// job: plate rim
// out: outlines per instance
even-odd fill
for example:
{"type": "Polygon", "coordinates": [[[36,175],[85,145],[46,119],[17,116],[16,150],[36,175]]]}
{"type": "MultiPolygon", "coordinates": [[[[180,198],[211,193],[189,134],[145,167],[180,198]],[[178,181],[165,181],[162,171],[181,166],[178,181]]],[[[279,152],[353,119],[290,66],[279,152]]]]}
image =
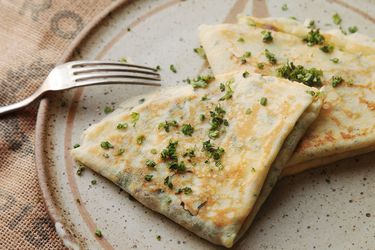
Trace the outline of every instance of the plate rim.
{"type": "MultiPolygon", "coordinates": [[[[39,105],[37,112],[35,130],[34,152],[35,160],[35,169],[42,198],[48,214],[54,225],[62,219],[54,202],[48,185],[46,166],[46,159],[42,145],[44,144],[47,134],[44,129],[46,127],[48,110],[50,101],[47,95],[41,99],[39,105]]],[[[102,22],[110,13],[127,4],[130,4],[134,0],[117,0],[117,2],[112,3],[104,9],[88,23],[78,36],[74,38],[74,39],[59,59],[58,59],[56,64],[61,64],[67,62],[72,56],[74,52],[82,43],[94,28],[102,22]]],[[[74,242],[76,241],[68,234],[68,240],[74,242]]],[[[57,234],[59,238],[64,241],[61,235],[57,234]]]]}

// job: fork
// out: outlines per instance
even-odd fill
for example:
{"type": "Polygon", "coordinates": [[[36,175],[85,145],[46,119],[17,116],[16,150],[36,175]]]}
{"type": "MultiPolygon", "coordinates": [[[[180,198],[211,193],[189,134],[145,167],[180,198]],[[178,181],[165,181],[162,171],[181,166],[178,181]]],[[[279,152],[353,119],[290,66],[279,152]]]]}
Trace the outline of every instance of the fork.
{"type": "Polygon", "coordinates": [[[55,67],[49,74],[47,78],[39,88],[32,95],[21,101],[7,106],[0,107],[0,116],[20,109],[30,104],[48,92],[65,90],[78,87],[109,84],[129,84],[155,86],[161,86],[160,82],[160,76],[157,72],[157,69],[133,64],[107,61],[73,61],[55,67]]]}

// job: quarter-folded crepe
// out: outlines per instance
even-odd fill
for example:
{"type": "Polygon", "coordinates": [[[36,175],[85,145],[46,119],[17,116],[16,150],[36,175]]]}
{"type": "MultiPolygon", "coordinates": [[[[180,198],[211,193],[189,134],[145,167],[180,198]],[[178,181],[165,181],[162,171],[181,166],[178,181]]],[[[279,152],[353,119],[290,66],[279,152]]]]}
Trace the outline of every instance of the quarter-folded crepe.
{"type": "MultiPolygon", "coordinates": [[[[254,74],[245,76],[241,73],[217,76],[206,88],[194,90],[191,86],[176,87],[168,89],[143,97],[144,102],[133,107],[126,103],[100,122],[88,128],[83,135],[81,146],[72,150],[73,157],[79,162],[112,181],[130,194],[147,207],[164,215],[201,237],[219,245],[230,247],[237,241],[250,225],[256,213],[275,183],[283,167],[288,160],[298,142],[308,127],[318,115],[322,102],[315,89],[296,82],[254,74]]],[[[207,76],[195,81],[195,87],[205,87],[207,76]]]]}
{"type": "Polygon", "coordinates": [[[309,129],[283,172],[283,175],[293,174],[317,166],[355,155],[375,150],[375,43],[369,38],[360,34],[343,35],[340,30],[321,31],[315,27],[313,22],[308,23],[309,28],[292,19],[278,18],[258,18],[242,16],[237,24],[202,25],[199,30],[200,34],[200,40],[214,74],[219,74],[237,71],[284,77],[317,87],[324,86],[326,97],[319,117],[309,129]]]}

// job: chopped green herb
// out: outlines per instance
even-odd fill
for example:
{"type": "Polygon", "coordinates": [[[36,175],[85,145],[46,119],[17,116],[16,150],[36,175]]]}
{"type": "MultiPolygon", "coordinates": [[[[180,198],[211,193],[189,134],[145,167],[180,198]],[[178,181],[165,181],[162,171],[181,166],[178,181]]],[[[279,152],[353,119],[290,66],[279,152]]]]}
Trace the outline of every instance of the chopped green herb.
{"type": "Polygon", "coordinates": [[[320,45],[324,43],[325,39],[320,33],[320,29],[311,29],[307,35],[307,36],[303,38],[303,41],[309,46],[320,45]]]}
{"type": "Polygon", "coordinates": [[[251,115],[252,111],[249,107],[247,110],[246,108],[245,114],[249,115],[250,113],[251,115]]]}
{"type": "Polygon", "coordinates": [[[262,106],[266,106],[267,104],[267,98],[265,97],[261,97],[260,102],[260,103],[262,106]]]}
{"type": "Polygon", "coordinates": [[[103,149],[109,149],[114,147],[110,142],[106,141],[102,141],[100,145],[103,149]]]}
{"type": "Polygon", "coordinates": [[[151,152],[153,154],[157,154],[157,150],[155,149],[151,149],[150,153],[151,152]]]}
{"type": "Polygon", "coordinates": [[[176,120],[171,120],[173,121],[166,121],[162,123],[161,122],[158,126],[158,129],[164,128],[165,131],[168,132],[170,131],[170,127],[176,127],[174,128],[178,127],[178,124],[176,120]]]}
{"type": "Polygon", "coordinates": [[[80,144],[76,144],[72,147],[75,148],[81,147],[80,146],[80,144]]]}
{"type": "Polygon", "coordinates": [[[306,93],[310,94],[311,96],[315,96],[316,93],[315,92],[311,90],[307,90],[306,93]]]}
{"type": "Polygon", "coordinates": [[[143,135],[141,135],[137,137],[136,140],[136,141],[138,145],[142,145],[145,139],[145,136],[143,135]]]}
{"type": "Polygon", "coordinates": [[[172,63],[169,68],[171,72],[172,71],[173,73],[177,73],[177,71],[174,65],[172,63]]]}
{"type": "Polygon", "coordinates": [[[149,182],[152,180],[153,176],[154,175],[148,175],[150,174],[146,175],[145,175],[144,179],[149,182]]]}
{"type": "Polygon", "coordinates": [[[339,28],[341,32],[345,35],[347,35],[347,33],[340,24],[339,28]]]}
{"type": "Polygon", "coordinates": [[[192,80],[188,79],[188,83],[191,84],[194,89],[199,88],[204,88],[208,86],[208,83],[215,79],[216,78],[212,75],[201,75],[196,78],[192,80]]]}
{"type": "Polygon", "coordinates": [[[80,176],[82,175],[82,173],[85,169],[85,167],[81,166],[79,166],[76,172],[77,175],[80,176]]]}
{"type": "Polygon", "coordinates": [[[128,124],[126,123],[119,123],[116,128],[121,130],[124,129],[128,128],[128,124]]]}
{"type": "Polygon", "coordinates": [[[349,33],[356,33],[358,31],[358,27],[356,26],[352,26],[348,28],[349,33]]]}
{"type": "Polygon", "coordinates": [[[109,158],[110,157],[108,153],[103,153],[103,157],[105,158],[109,158]]]}
{"type": "Polygon", "coordinates": [[[155,161],[149,159],[147,160],[146,161],[146,166],[152,168],[154,168],[156,165],[155,161]]]}
{"type": "Polygon", "coordinates": [[[145,98],[142,98],[138,100],[138,103],[141,104],[145,102],[145,98]]]}
{"type": "Polygon", "coordinates": [[[290,16],[289,19],[296,20],[298,19],[294,16],[290,16]]]}
{"type": "Polygon", "coordinates": [[[133,123],[133,127],[135,127],[136,124],[140,117],[140,114],[136,112],[132,112],[130,116],[131,116],[131,122],[133,123]]]}
{"type": "Polygon", "coordinates": [[[264,64],[262,63],[257,63],[258,70],[259,69],[264,69],[264,64]]]}
{"type": "Polygon", "coordinates": [[[209,95],[204,95],[201,99],[201,101],[207,101],[209,99],[208,96],[209,95]]]}
{"type": "Polygon", "coordinates": [[[183,134],[188,136],[192,136],[193,132],[194,132],[194,128],[189,124],[184,124],[183,123],[182,128],[181,130],[183,134]]]}
{"type": "Polygon", "coordinates": [[[158,234],[156,238],[159,242],[161,240],[161,236],[159,235],[158,234]]]}
{"type": "Polygon", "coordinates": [[[217,166],[221,167],[221,159],[224,153],[225,152],[223,148],[219,147],[215,148],[213,144],[212,144],[210,140],[203,142],[202,152],[203,151],[205,151],[207,153],[208,157],[213,159],[215,161],[216,165],[217,166]]]}
{"type": "Polygon", "coordinates": [[[255,173],[256,171],[254,167],[253,169],[252,167],[251,172],[255,173]]]}
{"type": "Polygon", "coordinates": [[[195,150],[193,149],[187,149],[185,153],[184,152],[183,157],[189,157],[190,158],[195,157],[195,150]]]}
{"type": "Polygon", "coordinates": [[[240,39],[239,37],[237,41],[242,43],[245,42],[244,38],[240,37],[240,39]]]}
{"type": "Polygon", "coordinates": [[[330,45],[325,45],[323,46],[319,49],[325,53],[332,53],[334,49],[334,46],[330,45]]]}
{"type": "Polygon", "coordinates": [[[247,62],[247,58],[251,57],[251,55],[252,55],[250,51],[247,51],[239,58],[242,64],[245,64],[247,62]]]}
{"type": "Polygon", "coordinates": [[[232,79],[228,80],[225,84],[225,87],[226,91],[225,95],[220,98],[219,101],[222,101],[227,100],[232,98],[234,92],[232,88],[231,89],[231,85],[234,81],[234,79],[232,79]]]}
{"type": "Polygon", "coordinates": [[[93,179],[95,180],[91,180],[91,184],[94,185],[98,184],[97,183],[97,180],[93,179]]]}
{"type": "Polygon", "coordinates": [[[161,66],[159,65],[156,66],[156,71],[160,71],[161,70],[161,66]]]}
{"type": "Polygon", "coordinates": [[[164,180],[164,185],[166,185],[169,189],[173,189],[173,184],[171,179],[173,178],[171,176],[167,176],[164,180]]]}
{"type": "Polygon", "coordinates": [[[244,71],[246,72],[243,72],[242,76],[244,77],[242,78],[246,78],[249,77],[250,73],[248,71],[244,71]]]}
{"type": "Polygon", "coordinates": [[[102,237],[102,233],[101,230],[97,229],[96,228],[95,235],[100,238],[102,237]]]}
{"type": "Polygon", "coordinates": [[[127,63],[127,59],[125,57],[121,57],[123,58],[120,58],[119,62],[124,64],[127,63]]]}
{"type": "Polygon", "coordinates": [[[119,148],[116,154],[118,156],[122,155],[125,151],[125,149],[123,148],[119,148]]]}
{"type": "Polygon", "coordinates": [[[284,3],[281,8],[283,11],[287,11],[288,9],[288,7],[286,3],[284,3]]]}
{"type": "Polygon", "coordinates": [[[178,189],[179,190],[175,193],[178,194],[184,193],[186,195],[190,195],[192,193],[192,189],[189,187],[183,187],[185,188],[180,189],[182,188],[178,189]]]}
{"type": "Polygon", "coordinates": [[[314,20],[310,20],[309,25],[308,23],[308,28],[311,29],[312,29],[316,28],[315,21],[314,20]]]}
{"type": "Polygon", "coordinates": [[[331,79],[332,88],[333,87],[335,88],[336,87],[344,81],[345,80],[341,77],[339,76],[333,76],[331,79]]]}
{"type": "Polygon", "coordinates": [[[218,137],[219,136],[222,125],[227,126],[229,125],[228,121],[225,119],[224,118],[225,113],[226,113],[224,109],[223,110],[220,106],[216,106],[214,111],[210,111],[211,118],[212,118],[211,122],[211,126],[208,133],[209,137],[213,139],[218,137]]]}
{"type": "Polygon", "coordinates": [[[205,116],[204,114],[200,114],[199,119],[201,120],[199,121],[204,121],[206,117],[205,116]]]}
{"type": "Polygon", "coordinates": [[[332,19],[334,23],[334,24],[338,25],[341,24],[342,20],[342,19],[338,13],[334,13],[332,17],[332,19]]]}
{"type": "Polygon", "coordinates": [[[277,69],[278,76],[281,77],[288,79],[292,81],[295,81],[303,83],[306,85],[311,86],[321,86],[322,81],[321,78],[323,76],[323,72],[322,71],[315,68],[306,69],[301,65],[294,66],[293,62],[292,62],[288,62],[285,65],[277,69]]]}
{"type": "Polygon", "coordinates": [[[270,31],[263,30],[261,33],[263,36],[262,41],[265,43],[270,43],[274,40],[273,39],[272,35],[270,31]]]}
{"type": "Polygon", "coordinates": [[[225,90],[225,85],[222,83],[221,82],[219,87],[221,92],[224,92],[225,90]]]}
{"type": "Polygon", "coordinates": [[[338,58],[332,58],[329,60],[336,64],[340,61],[339,60],[338,58]]]}
{"type": "Polygon", "coordinates": [[[169,166],[170,169],[175,170],[179,172],[185,172],[186,170],[186,166],[184,162],[183,161],[179,163],[177,162],[172,162],[169,166]]]}
{"type": "Polygon", "coordinates": [[[112,107],[106,106],[104,109],[104,113],[107,114],[108,114],[114,111],[114,108],[112,107]]]}
{"type": "Polygon", "coordinates": [[[206,59],[206,55],[204,50],[202,46],[201,46],[197,48],[194,48],[194,52],[201,57],[201,58],[206,59]]]}
{"type": "Polygon", "coordinates": [[[277,63],[277,59],[275,58],[275,54],[271,53],[268,49],[265,49],[265,55],[269,62],[273,65],[277,63]]]}
{"type": "Polygon", "coordinates": [[[164,161],[165,160],[177,161],[177,157],[176,148],[179,142],[175,141],[176,142],[170,141],[169,144],[166,149],[163,149],[161,153],[161,157],[164,161]]]}

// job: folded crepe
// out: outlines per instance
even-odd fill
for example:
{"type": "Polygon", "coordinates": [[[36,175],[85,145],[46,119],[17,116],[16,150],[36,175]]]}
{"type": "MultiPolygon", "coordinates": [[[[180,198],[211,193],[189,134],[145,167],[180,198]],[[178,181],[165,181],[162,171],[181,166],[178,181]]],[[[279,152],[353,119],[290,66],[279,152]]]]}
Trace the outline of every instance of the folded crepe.
{"type": "Polygon", "coordinates": [[[308,28],[292,19],[278,18],[267,18],[263,19],[245,16],[240,16],[238,24],[203,25],[200,28],[200,40],[214,74],[219,74],[237,71],[282,77],[316,87],[324,86],[326,97],[319,116],[304,136],[282,174],[287,175],[292,174],[341,159],[375,150],[375,44],[372,39],[360,34],[344,35],[340,30],[321,31],[315,27],[313,21],[307,22],[308,28]]]}
{"type": "Polygon", "coordinates": [[[112,181],[130,194],[147,207],[164,215],[201,237],[219,245],[230,247],[237,241],[250,225],[255,215],[276,181],[283,167],[290,157],[299,139],[318,115],[322,102],[317,90],[299,83],[273,77],[238,73],[218,76],[206,87],[209,77],[200,77],[190,82],[196,89],[189,85],[165,89],[157,93],[142,97],[143,103],[134,105],[126,103],[100,122],[88,128],[83,135],[81,146],[72,150],[73,157],[79,162],[112,181]]]}

